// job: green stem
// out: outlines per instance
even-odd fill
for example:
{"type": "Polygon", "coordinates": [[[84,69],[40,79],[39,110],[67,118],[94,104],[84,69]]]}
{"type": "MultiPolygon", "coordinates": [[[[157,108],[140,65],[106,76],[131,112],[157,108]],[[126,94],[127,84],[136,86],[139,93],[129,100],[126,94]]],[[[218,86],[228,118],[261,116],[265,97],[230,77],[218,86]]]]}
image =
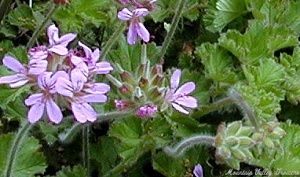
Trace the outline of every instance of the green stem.
{"type": "Polygon", "coordinates": [[[17,153],[24,139],[27,135],[28,131],[33,127],[32,124],[29,124],[26,119],[26,123],[20,128],[18,132],[15,136],[11,146],[10,151],[8,155],[6,166],[4,171],[5,177],[12,177],[12,170],[14,163],[15,162],[17,153]]]}
{"type": "MultiPolygon", "coordinates": [[[[59,135],[59,138],[61,142],[67,144],[71,142],[73,142],[72,141],[80,131],[82,127],[85,127],[91,125],[91,123],[87,124],[77,123],[75,123],[72,127],[59,135]]],[[[98,115],[98,119],[94,122],[92,123],[101,123],[109,120],[113,120],[122,118],[127,116],[133,112],[128,111],[124,112],[126,111],[119,112],[121,111],[115,111],[117,112],[112,112],[104,113],[100,115],[98,115]]]]}
{"type": "Polygon", "coordinates": [[[117,40],[119,38],[120,34],[122,34],[123,33],[125,29],[125,25],[123,23],[119,24],[119,25],[116,30],[106,43],[102,49],[100,57],[100,61],[105,60],[105,58],[107,54],[111,48],[117,40]]]}
{"type": "Polygon", "coordinates": [[[83,127],[82,132],[82,152],[83,162],[83,166],[86,168],[87,172],[86,177],[87,175],[87,177],[91,175],[90,170],[90,147],[89,136],[90,126],[85,126],[87,127],[83,127]]]}
{"type": "Polygon", "coordinates": [[[200,109],[199,111],[195,112],[194,112],[192,116],[195,117],[201,117],[207,114],[218,110],[224,107],[232,104],[235,103],[234,99],[233,99],[230,97],[226,97],[224,98],[219,100],[211,104],[207,105],[203,105],[200,109]]]}
{"type": "Polygon", "coordinates": [[[183,12],[183,11],[185,4],[186,0],[178,0],[178,3],[175,12],[175,14],[172,20],[170,29],[162,45],[161,51],[160,52],[157,57],[158,59],[162,59],[164,56],[169,46],[174,35],[180,19],[183,12]]]}
{"type": "Polygon", "coordinates": [[[51,18],[56,9],[56,5],[53,3],[49,11],[44,20],[40,25],[40,26],[37,27],[32,36],[27,44],[26,48],[28,49],[32,47],[37,38],[41,32],[45,27],[48,22],[51,18]]]}
{"type": "Polygon", "coordinates": [[[12,0],[2,0],[0,3],[0,22],[1,22],[5,15],[10,9],[10,6],[12,2],[12,0]]]}
{"type": "Polygon", "coordinates": [[[188,138],[185,139],[180,142],[173,147],[167,147],[164,149],[166,153],[177,157],[182,155],[186,152],[185,151],[195,146],[196,145],[200,145],[200,144],[204,145],[213,146],[215,141],[215,137],[208,135],[199,135],[195,136],[188,138]]]}

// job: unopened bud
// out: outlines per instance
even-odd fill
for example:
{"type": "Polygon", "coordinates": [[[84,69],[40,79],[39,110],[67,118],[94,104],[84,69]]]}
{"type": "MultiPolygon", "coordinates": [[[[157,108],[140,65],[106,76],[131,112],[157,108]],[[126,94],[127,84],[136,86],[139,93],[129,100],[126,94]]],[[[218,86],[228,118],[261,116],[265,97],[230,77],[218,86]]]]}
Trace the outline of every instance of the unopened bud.
{"type": "Polygon", "coordinates": [[[149,82],[148,79],[147,79],[143,77],[141,77],[141,79],[139,81],[139,87],[145,89],[143,88],[147,88],[149,86],[149,82]]]}
{"type": "Polygon", "coordinates": [[[62,5],[69,4],[69,0],[54,0],[54,3],[57,4],[62,5]]]}
{"type": "Polygon", "coordinates": [[[130,84],[134,84],[134,82],[135,82],[133,77],[132,74],[126,71],[123,71],[120,75],[122,81],[125,82],[129,83],[130,84]]]}
{"type": "Polygon", "coordinates": [[[127,100],[114,100],[115,106],[119,111],[122,111],[132,106],[133,104],[131,101],[127,100]]]}
{"type": "Polygon", "coordinates": [[[153,104],[149,104],[142,106],[137,109],[136,114],[138,117],[143,118],[154,117],[158,110],[157,106],[153,104]]]}

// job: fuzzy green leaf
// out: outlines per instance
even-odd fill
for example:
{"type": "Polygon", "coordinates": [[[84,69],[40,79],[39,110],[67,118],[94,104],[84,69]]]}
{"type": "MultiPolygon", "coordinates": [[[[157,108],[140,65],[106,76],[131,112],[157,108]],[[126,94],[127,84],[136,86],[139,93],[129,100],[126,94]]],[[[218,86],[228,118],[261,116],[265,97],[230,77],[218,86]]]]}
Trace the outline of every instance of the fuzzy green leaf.
{"type": "Polygon", "coordinates": [[[298,45],[298,37],[294,35],[292,31],[287,28],[277,25],[271,26],[267,26],[262,23],[257,21],[253,21],[250,26],[244,34],[242,34],[237,31],[231,30],[226,33],[219,38],[220,45],[229,51],[235,56],[244,64],[257,64],[260,58],[267,57],[273,57],[275,51],[284,48],[298,45]]]}
{"type": "Polygon", "coordinates": [[[210,1],[210,5],[209,5],[207,13],[204,17],[204,21],[206,25],[207,29],[213,32],[221,31],[226,25],[235,19],[241,16],[247,12],[245,0],[212,0],[214,1],[210,1]]]}
{"type": "MultiPolygon", "coordinates": [[[[25,138],[22,145],[21,145],[16,157],[15,162],[12,168],[12,171],[11,176],[22,177],[34,176],[34,174],[41,173],[43,173],[46,168],[45,158],[41,152],[39,152],[40,144],[39,146],[38,140],[35,139],[31,137],[32,138],[25,138]]],[[[9,153],[14,138],[14,134],[6,134],[0,136],[0,174],[4,175],[3,171],[7,162],[7,156],[9,153]]]]}
{"type": "Polygon", "coordinates": [[[21,5],[19,6],[8,14],[8,22],[13,25],[30,30],[34,30],[36,26],[36,22],[31,8],[29,6],[25,5],[21,5]]]}

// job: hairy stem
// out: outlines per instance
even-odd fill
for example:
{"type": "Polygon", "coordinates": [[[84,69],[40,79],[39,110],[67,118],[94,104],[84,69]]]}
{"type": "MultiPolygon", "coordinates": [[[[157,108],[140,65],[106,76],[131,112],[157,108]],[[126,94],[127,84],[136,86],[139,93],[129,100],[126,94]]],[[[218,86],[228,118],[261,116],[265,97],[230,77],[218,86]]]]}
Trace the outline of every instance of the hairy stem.
{"type": "MultiPolygon", "coordinates": [[[[72,127],[59,135],[59,138],[61,142],[67,144],[73,141],[74,137],[79,133],[82,128],[87,126],[91,125],[91,123],[87,124],[77,123],[75,123],[72,127]]],[[[127,111],[115,111],[117,112],[112,112],[104,113],[100,115],[98,115],[98,119],[94,122],[92,123],[100,123],[111,120],[119,119],[127,116],[133,112],[127,111]]]]}
{"type": "Polygon", "coordinates": [[[24,139],[27,135],[28,131],[32,128],[32,124],[29,124],[26,119],[26,122],[19,130],[17,134],[16,134],[11,146],[10,151],[8,155],[6,166],[4,171],[5,177],[12,177],[12,171],[13,167],[16,157],[17,154],[20,147],[21,146],[24,139]]]}
{"type": "Polygon", "coordinates": [[[218,110],[226,106],[231,105],[235,103],[234,99],[231,98],[233,97],[226,97],[224,98],[223,98],[219,100],[208,105],[203,105],[200,109],[200,110],[194,113],[193,112],[193,117],[201,117],[205,115],[218,110]]]}
{"type": "Polygon", "coordinates": [[[104,60],[107,54],[111,48],[117,40],[119,38],[120,34],[122,34],[125,28],[125,25],[122,23],[120,23],[116,30],[106,43],[102,49],[100,57],[100,61],[104,60]]]}
{"type": "Polygon", "coordinates": [[[186,2],[186,0],[178,0],[177,2],[177,6],[175,12],[175,14],[172,20],[170,29],[162,45],[161,51],[160,52],[157,57],[158,59],[162,59],[164,56],[168,48],[175,33],[177,26],[183,12],[184,7],[186,2]]]}
{"type": "Polygon", "coordinates": [[[195,136],[188,138],[185,139],[180,142],[173,147],[167,147],[164,149],[166,153],[175,156],[180,156],[184,154],[186,150],[187,150],[190,148],[195,146],[196,145],[201,145],[199,144],[213,146],[215,139],[215,137],[208,135],[198,135],[196,136],[195,136]]]}
{"type": "Polygon", "coordinates": [[[87,172],[86,176],[90,176],[91,175],[90,170],[90,147],[89,136],[90,126],[85,126],[84,128],[83,126],[82,133],[82,154],[83,162],[83,166],[86,168],[87,172]]]}
{"type": "Polygon", "coordinates": [[[51,18],[56,9],[56,5],[54,3],[50,4],[52,5],[50,9],[43,22],[37,27],[32,36],[27,44],[26,48],[28,49],[32,47],[34,44],[34,43],[41,32],[45,27],[48,22],[51,18]]]}

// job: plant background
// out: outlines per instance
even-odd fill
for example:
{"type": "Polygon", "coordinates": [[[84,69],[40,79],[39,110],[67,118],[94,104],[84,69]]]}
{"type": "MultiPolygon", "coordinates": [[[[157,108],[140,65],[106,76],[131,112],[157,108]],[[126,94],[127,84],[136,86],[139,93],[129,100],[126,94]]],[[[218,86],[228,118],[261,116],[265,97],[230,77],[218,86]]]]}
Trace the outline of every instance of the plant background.
{"type": "MultiPolygon", "coordinates": [[[[131,116],[121,119],[92,124],[90,134],[90,160],[91,176],[168,176],[173,177],[192,176],[193,167],[198,163],[202,164],[205,176],[222,176],[235,165],[216,164],[215,149],[210,147],[196,146],[188,150],[184,156],[177,158],[164,154],[162,148],[195,134],[216,134],[218,126],[223,122],[229,123],[243,119],[244,115],[237,104],[229,104],[224,107],[213,107],[214,102],[228,95],[228,89],[234,87],[242,94],[244,101],[249,104],[257,119],[266,122],[279,119],[280,127],[286,131],[286,135],[279,141],[280,147],[273,144],[259,149],[263,152],[254,152],[254,161],[239,161],[241,170],[252,170],[256,168],[293,172],[300,171],[300,145],[299,108],[298,103],[300,99],[300,53],[299,42],[300,20],[300,0],[188,0],[174,37],[164,59],[164,70],[178,67],[184,70],[184,81],[195,81],[197,86],[194,96],[198,99],[200,106],[191,115],[186,116],[175,112],[167,119],[160,115],[154,119],[146,121],[131,116]]],[[[12,176],[19,177],[38,176],[79,177],[86,176],[86,164],[82,163],[82,135],[78,125],[69,137],[70,128],[76,123],[71,119],[66,119],[61,125],[52,125],[45,121],[38,122],[24,139],[15,162],[12,176]]],[[[76,32],[80,40],[89,45],[101,48],[109,39],[120,23],[116,17],[117,10],[122,7],[114,0],[72,0],[68,5],[58,6],[51,20],[57,24],[63,33],[76,32]]],[[[29,7],[27,1],[17,0],[13,2],[3,0],[0,4],[0,58],[9,53],[23,62],[27,62],[26,46],[36,27],[42,23],[53,2],[44,0],[33,1],[33,8],[29,7]]],[[[8,160],[6,156],[18,131],[26,117],[27,107],[22,103],[30,91],[28,87],[13,89],[0,85],[0,111],[0,174],[2,174],[8,160]]],[[[148,45],[148,57],[153,64],[160,61],[156,56],[159,51],[174,13],[177,0],[157,0],[157,8],[145,21],[145,26],[150,30],[151,41],[148,45]]],[[[139,63],[141,45],[128,46],[123,35],[108,53],[107,60],[121,65],[126,70],[133,71],[139,63]]],[[[113,111],[113,99],[119,97],[113,90],[110,94],[110,103],[96,106],[97,112],[106,112],[113,111]]],[[[39,44],[47,40],[44,32],[38,38],[39,44]]],[[[6,75],[10,72],[0,65],[0,75],[6,75]]],[[[66,117],[70,113],[65,111],[66,117]]],[[[76,45],[76,41],[70,45],[76,45]]]]}

